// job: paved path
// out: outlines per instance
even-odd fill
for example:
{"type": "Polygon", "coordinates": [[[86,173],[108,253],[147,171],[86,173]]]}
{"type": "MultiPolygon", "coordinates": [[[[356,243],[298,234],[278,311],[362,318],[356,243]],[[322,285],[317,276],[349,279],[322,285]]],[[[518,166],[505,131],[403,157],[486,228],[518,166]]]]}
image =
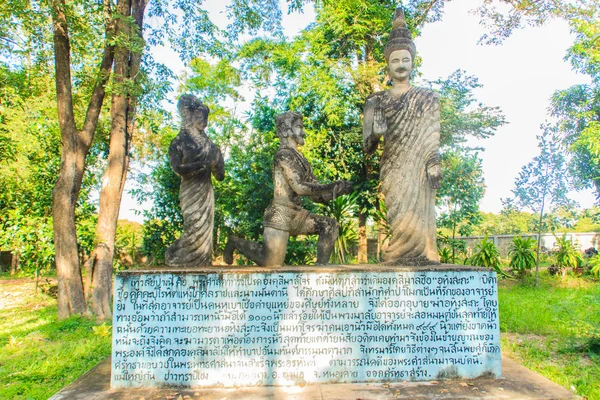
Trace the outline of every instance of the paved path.
{"type": "Polygon", "coordinates": [[[503,357],[503,379],[480,378],[473,380],[460,380],[454,381],[354,384],[317,384],[300,387],[257,387],[194,389],[148,389],[110,390],[110,359],[106,359],[72,384],[53,396],[50,400],[231,400],[285,399],[294,400],[353,400],[416,399],[420,400],[431,399],[455,400],[460,399],[540,399],[575,399],[570,391],[527,369],[509,358],[503,357]]]}

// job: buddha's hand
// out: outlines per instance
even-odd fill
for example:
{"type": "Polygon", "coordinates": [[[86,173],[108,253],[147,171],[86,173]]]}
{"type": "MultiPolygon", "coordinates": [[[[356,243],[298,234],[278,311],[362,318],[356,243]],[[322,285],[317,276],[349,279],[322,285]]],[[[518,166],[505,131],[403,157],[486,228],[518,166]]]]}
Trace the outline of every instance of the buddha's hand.
{"type": "Polygon", "coordinates": [[[348,194],[352,192],[353,188],[352,183],[348,181],[341,180],[337,180],[339,181],[334,182],[333,195],[334,200],[337,196],[348,194]]]}
{"type": "Polygon", "coordinates": [[[373,132],[374,136],[380,137],[387,132],[387,124],[383,108],[377,107],[374,109],[373,132]]]}
{"type": "Polygon", "coordinates": [[[433,189],[439,189],[441,184],[442,175],[441,168],[440,164],[435,163],[437,164],[430,165],[427,169],[427,176],[429,183],[430,187],[433,189]]]}

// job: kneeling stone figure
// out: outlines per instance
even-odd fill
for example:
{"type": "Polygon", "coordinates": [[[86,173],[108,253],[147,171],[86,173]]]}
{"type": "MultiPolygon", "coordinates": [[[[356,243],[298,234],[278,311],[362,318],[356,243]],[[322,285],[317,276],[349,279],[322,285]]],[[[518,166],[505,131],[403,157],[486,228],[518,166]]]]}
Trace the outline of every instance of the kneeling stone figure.
{"type": "Polygon", "coordinates": [[[275,155],[273,169],[274,197],[264,214],[263,243],[256,243],[231,235],[224,251],[224,261],[228,264],[233,264],[233,253],[235,249],[260,266],[282,266],[284,261],[289,237],[305,234],[318,234],[317,264],[328,264],[335,242],[339,234],[337,222],[332,218],[311,213],[300,206],[301,196],[306,196],[316,202],[325,203],[340,195],[352,192],[352,183],[340,180],[329,184],[319,184],[307,160],[296,148],[304,144],[303,116],[296,112],[288,112],[276,116],[276,129],[281,143],[275,155]]]}

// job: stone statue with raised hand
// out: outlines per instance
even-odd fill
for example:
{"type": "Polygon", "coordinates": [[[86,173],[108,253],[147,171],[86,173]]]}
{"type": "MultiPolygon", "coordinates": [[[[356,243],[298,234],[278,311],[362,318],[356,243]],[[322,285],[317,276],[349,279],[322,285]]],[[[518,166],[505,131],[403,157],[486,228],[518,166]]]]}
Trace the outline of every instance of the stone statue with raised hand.
{"type": "Polygon", "coordinates": [[[251,242],[231,235],[224,250],[224,261],[228,264],[233,264],[233,253],[235,249],[260,266],[282,266],[285,258],[288,240],[290,236],[318,234],[317,264],[323,265],[328,263],[338,236],[338,223],[332,218],[311,213],[301,207],[301,197],[305,196],[316,202],[325,203],[340,195],[351,193],[352,187],[350,182],[341,180],[327,184],[322,184],[317,181],[307,160],[297,148],[304,144],[303,116],[296,112],[288,112],[276,116],[276,127],[280,142],[279,148],[275,155],[273,170],[274,198],[264,214],[264,222],[263,243],[251,242]]]}
{"type": "Polygon", "coordinates": [[[380,138],[384,137],[384,146],[380,164],[380,177],[387,210],[387,220],[391,230],[391,237],[383,259],[391,263],[419,265],[439,262],[436,244],[435,202],[436,192],[440,185],[441,173],[439,153],[440,139],[440,105],[436,93],[428,89],[410,86],[410,80],[416,49],[410,32],[407,28],[403,10],[399,7],[395,12],[391,33],[384,51],[389,75],[392,81],[392,89],[374,93],[367,98],[364,109],[363,130],[363,150],[371,154],[378,146],[380,138]]]}
{"type": "Polygon", "coordinates": [[[178,102],[178,108],[182,118],[181,130],[171,143],[169,149],[169,158],[173,171],[181,177],[180,194],[180,204],[184,222],[184,228],[180,237],[166,251],[165,258],[167,266],[190,267],[212,265],[214,210],[214,194],[211,178],[211,174],[218,180],[224,180],[224,161],[219,147],[212,142],[205,133],[209,112],[209,108],[193,95],[182,95],[178,102]]]}

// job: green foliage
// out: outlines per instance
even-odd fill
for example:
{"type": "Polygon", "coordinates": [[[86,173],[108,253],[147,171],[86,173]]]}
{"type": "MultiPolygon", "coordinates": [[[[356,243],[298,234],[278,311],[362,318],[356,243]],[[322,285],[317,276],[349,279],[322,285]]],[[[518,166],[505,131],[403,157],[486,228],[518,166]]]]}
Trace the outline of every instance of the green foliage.
{"type": "Polygon", "coordinates": [[[219,194],[220,204],[217,205],[218,220],[222,223],[221,227],[225,233],[234,233],[252,240],[259,240],[263,230],[262,221],[264,212],[273,197],[272,170],[273,157],[278,147],[278,143],[274,125],[276,111],[266,99],[257,99],[254,103],[254,113],[251,118],[252,135],[245,140],[241,140],[231,146],[229,157],[226,163],[226,180],[216,183],[215,189],[219,194]]]}
{"type": "Polygon", "coordinates": [[[486,235],[481,242],[477,243],[472,255],[468,260],[469,265],[478,266],[494,269],[498,273],[500,277],[508,275],[501,269],[500,253],[498,247],[486,235]]]}
{"type": "Polygon", "coordinates": [[[532,269],[536,263],[535,251],[536,241],[533,237],[526,237],[524,238],[519,235],[514,237],[508,253],[510,260],[509,264],[512,269],[520,275],[524,276],[526,272],[532,269]]]}
{"type": "Polygon", "coordinates": [[[554,236],[556,240],[554,257],[559,271],[562,271],[567,268],[573,268],[577,267],[581,265],[583,261],[583,257],[575,247],[574,243],[570,240],[567,239],[567,235],[566,233],[562,237],[554,236]]]}
{"type": "Polygon", "coordinates": [[[500,44],[517,30],[530,26],[539,26],[554,18],[562,18],[572,23],[579,21],[594,21],[594,17],[600,8],[600,2],[596,0],[588,0],[584,2],[574,2],[567,0],[540,0],[536,1],[522,1],[516,2],[510,1],[492,2],[486,1],[474,11],[479,15],[482,25],[487,28],[489,32],[483,35],[480,41],[489,44],[500,44]],[[498,3],[505,3],[509,7],[498,7],[498,3]]]}
{"type": "MultiPolygon", "coordinates": [[[[541,154],[535,157],[531,162],[524,166],[515,182],[515,189],[512,190],[514,198],[507,201],[508,206],[515,204],[523,208],[529,209],[537,213],[552,211],[559,207],[573,205],[567,196],[569,187],[567,179],[566,161],[564,155],[564,149],[555,129],[548,126],[543,126],[543,134],[538,137],[541,154]]],[[[542,214],[539,222],[540,228],[544,229],[542,214]]]]}
{"type": "Polygon", "coordinates": [[[438,253],[440,260],[441,263],[454,263],[454,258],[452,254],[452,249],[447,247],[442,247],[438,249],[438,253]]]}
{"type": "Polygon", "coordinates": [[[51,217],[39,217],[22,215],[20,210],[11,210],[6,217],[0,229],[0,248],[12,251],[14,255],[19,255],[19,269],[24,272],[30,274],[37,270],[41,272],[46,272],[50,270],[54,267],[54,252],[52,222],[51,217]]]}
{"type": "Polygon", "coordinates": [[[505,205],[499,214],[487,213],[481,213],[481,222],[474,230],[473,234],[478,235],[500,235],[504,234],[509,235],[529,233],[535,231],[535,215],[525,211],[519,211],[515,206],[505,205]]]}
{"type": "Polygon", "coordinates": [[[565,0],[541,0],[539,1],[505,2],[510,4],[502,11],[495,2],[486,2],[477,9],[483,24],[491,31],[482,37],[482,41],[499,44],[516,30],[528,25],[541,25],[552,18],[561,18],[567,21],[575,37],[574,45],[568,50],[566,58],[571,62],[573,69],[590,77],[592,82],[556,91],[553,96],[550,111],[558,120],[554,127],[566,146],[564,154],[569,165],[570,173],[579,187],[594,187],[600,199],[600,124],[597,119],[600,113],[600,0],[592,0],[576,2],[565,0]]]}
{"type": "Polygon", "coordinates": [[[179,202],[179,191],[180,179],[172,170],[168,160],[165,156],[151,173],[140,178],[141,186],[132,192],[140,202],[151,200],[153,205],[150,209],[143,213],[146,219],[143,229],[143,239],[142,248],[144,253],[149,257],[151,262],[157,264],[164,264],[164,254],[167,248],[179,235],[183,228],[183,220],[181,214],[179,202]]]}
{"type": "Polygon", "coordinates": [[[335,219],[339,225],[339,236],[336,241],[331,261],[332,263],[345,264],[348,262],[348,256],[352,247],[356,245],[358,239],[356,222],[357,202],[357,198],[356,194],[347,195],[339,197],[321,206],[322,213],[335,219]]]}
{"type": "MultiPolygon", "coordinates": [[[[594,187],[597,195],[600,199],[600,124],[597,119],[600,114],[600,81],[595,84],[587,84],[573,86],[567,89],[555,92],[552,99],[551,111],[553,115],[559,119],[557,126],[559,132],[567,146],[570,170],[575,179],[575,183],[580,187],[589,188],[594,187]]],[[[600,70],[600,61],[598,61],[599,68],[600,70]]]]}
{"type": "Polygon", "coordinates": [[[440,95],[440,114],[441,120],[440,143],[444,150],[458,149],[465,146],[468,139],[473,138],[484,139],[493,136],[498,128],[506,123],[505,118],[499,107],[490,107],[477,102],[473,92],[482,86],[476,77],[468,74],[462,70],[457,70],[444,80],[440,79],[431,83],[440,95]]]}
{"type": "Polygon", "coordinates": [[[316,259],[317,241],[315,236],[306,236],[304,237],[291,237],[289,241],[284,264],[289,265],[312,265],[316,259]]]}
{"type": "Polygon", "coordinates": [[[117,226],[115,245],[115,268],[119,270],[136,265],[139,261],[139,256],[143,248],[143,241],[144,227],[140,224],[136,222],[132,222],[125,220],[119,220],[117,226]]]}
{"type": "Polygon", "coordinates": [[[94,326],[92,327],[92,331],[93,331],[95,335],[105,338],[110,337],[112,332],[112,326],[105,323],[100,324],[102,325],[94,326]]]}
{"type": "Polygon", "coordinates": [[[442,166],[444,173],[444,178],[441,186],[437,193],[437,202],[441,212],[438,218],[438,227],[447,230],[453,239],[456,235],[466,236],[470,235],[474,226],[478,224],[481,218],[478,205],[484,194],[485,190],[481,160],[476,154],[470,154],[464,151],[455,150],[447,152],[442,155],[442,166]]]}
{"type": "Polygon", "coordinates": [[[590,270],[590,274],[596,277],[600,278],[600,254],[596,254],[596,255],[590,258],[589,261],[590,270]]]}
{"type": "MultiPolygon", "coordinates": [[[[54,269],[55,253],[53,239],[53,231],[52,218],[45,216],[27,215],[26,210],[15,209],[5,210],[5,214],[0,219],[0,249],[11,251],[19,258],[19,271],[27,275],[32,275],[36,272],[44,274],[54,269]]],[[[93,229],[97,219],[91,215],[79,217],[79,222],[77,226],[77,232],[80,256],[84,257],[90,253],[93,248],[94,234],[93,229]]]]}
{"type": "Polygon", "coordinates": [[[455,238],[446,235],[439,231],[437,237],[438,253],[442,259],[443,258],[445,263],[460,263],[467,258],[467,245],[465,241],[460,239],[455,238]]]}

